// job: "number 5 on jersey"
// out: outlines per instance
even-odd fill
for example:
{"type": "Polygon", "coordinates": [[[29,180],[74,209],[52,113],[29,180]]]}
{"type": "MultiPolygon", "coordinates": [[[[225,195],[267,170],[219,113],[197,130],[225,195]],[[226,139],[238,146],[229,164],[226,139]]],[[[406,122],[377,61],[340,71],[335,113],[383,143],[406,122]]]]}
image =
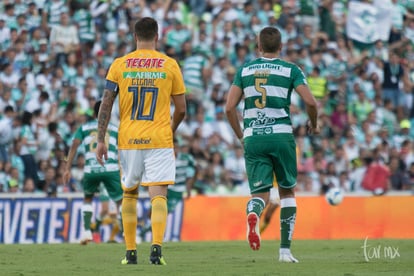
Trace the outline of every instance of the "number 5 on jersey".
{"type": "Polygon", "coordinates": [[[267,79],[265,78],[256,78],[255,81],[255,88],[257,92],[261,94],[261,102],[259,98],[255,100],[255,106],[260,109],[263,109],[266,105],[266,100],[267,94],[266,90],[262,85],[266,84],[267,83],[267,79]]]}

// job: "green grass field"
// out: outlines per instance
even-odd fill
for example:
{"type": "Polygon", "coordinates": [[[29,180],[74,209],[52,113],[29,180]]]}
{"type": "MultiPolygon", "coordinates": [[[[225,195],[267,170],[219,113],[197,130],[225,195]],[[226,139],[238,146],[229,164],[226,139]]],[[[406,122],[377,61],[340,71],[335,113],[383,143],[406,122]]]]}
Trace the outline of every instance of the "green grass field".
{"type": "Polygon", "coordinates": [[[120,261],[124,254],[124,244],[91,244],[84,246],[75,244],[33,245],[1,245],[0,256],[0,275],[56,275],[60,276],[73,275],[216,275],[344,275],[414,275],[414,240],[367,240],[364,251],[364,240],[343,240],[339,241],[294,241],[292,251],[299,260],[298,264],[279,263],[277,259],[278,255],[278,241],[263,241],[260,251],[252,251],[246,242],[198,242],[164,243],[163,254],[168,264],[167,266],[153,266],[148,264],[149,243],[138,244],[138,265],[121,266],[120,261]]]}

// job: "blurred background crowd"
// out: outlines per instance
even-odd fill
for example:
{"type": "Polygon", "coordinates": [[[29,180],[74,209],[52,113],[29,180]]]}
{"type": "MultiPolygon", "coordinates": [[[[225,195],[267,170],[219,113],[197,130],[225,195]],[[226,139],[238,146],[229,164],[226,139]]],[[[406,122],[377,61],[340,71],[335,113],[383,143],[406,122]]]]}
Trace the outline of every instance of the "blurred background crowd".
{"type": "MultiPolygon", "coordinates": [[[[380,193],[389,190],[411,190],[414,182],[414,154],[412,141],[414,136],[414,1],[406,0],[356,1],[310,0],[189,0],[185,1],[165,0],[92,0],[3,0],[0,7],[0,193],[41,193],[51,196],[61,193],[81,191],[84,157],[80,150],[73,166],[71,183],[63,183],[62,175],[65,157],[75,130],[83,123],[93,117],[93,105],[102,96],[106,72],[113,59],[134,49],[133,34],[134,21],[145,16],[155,17],[159,24],[159,50],[176,59],[181,66],[187,89],[188,116],[177,132],[178,150],[192,154],[197,162],[197,178],[195,189],[202,194],[242,194],[248,190],[242,149],[225,118],[224,109],[227,93],[238,67],[258,56],[256,37],[261,28],[270,25],[281,29],[284,46],[280,57],[300,66],[306,74],[310,88],[320,104],[321,135],[313,137],[306,136],[306,115],[303,104],[297,95],[293,92],[291,112],[294,132],[297,139],[298,175],[297,192],[323,193],[330,186],[340,186],[348,192],[370,191],[380,193]]],[[[115,105],[112,121],[117,124],[117,109],[115,105]]]]}

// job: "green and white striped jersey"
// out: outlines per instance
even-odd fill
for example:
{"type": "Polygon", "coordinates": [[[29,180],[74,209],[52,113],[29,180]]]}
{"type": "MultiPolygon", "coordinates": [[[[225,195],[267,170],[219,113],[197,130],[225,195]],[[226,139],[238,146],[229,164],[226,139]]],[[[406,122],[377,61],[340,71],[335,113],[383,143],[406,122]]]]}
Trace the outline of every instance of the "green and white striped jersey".
{"type": "Polygon", "coordinates": [[[107,146],[108,150],[108,160],[105,161],[105,165],[101,166],[97,161],[95,152],[96,152],[98,134],[97,130],[98,124],[97,120],[93,120],[84,124],[78,128],[74,135],[74,139],[82,140],[83,150],[85,157],[85,163],[84,172],[89,173],[110,172],[119,170],[118,159],[118,152],[117,148],[118,136],[118,131],[117,127],[112,124],[108,125],[107,133],[105,138],[105,142],[107,146]]]}
{"type": "Polygon", "coordinates": [[[183,153],[178,153],[177,157],[176,158],[176,169],[175,184],[173,185],[169,185],[168,188],[173,191],[178,192],[185,192],[186,190],[186,183],[188,179],[193,177],[195,173],[195,170],[196,162],[194,158],[191,154],[183,153]]]}
{"type": "Polygon", "coordinates": [[[185,85],[188,89],[195,88],[200,90],[204,90],[204,85],[203,80],[202,71],[205,67],[209,66],[209,61],[204,56],[200,55],[197,54],[189,57],[184,60],[183,69],[183,73],[185,85]]]}
{"type": "Polygon", "coordinates": [[[60,23],[61,13],[69,11],[67,5],[66,0],[61,0],[57,1],[48,1],[46,4],[45,8],[47,12],[48,16],[48,22],[50,27],[61,24],[60,23]]]}
{"type": "Polygon", "coordinates": [[[296,65],[276,58],[270,59],[262,57],[247,63],[239,69],[235,77],[233,84],[241,88],[244,94],[244,112],[243,116],[244,132],[244,137],[248,137],[256,135],[266,135],[278,133],[292,133],[292,129],[290,117],[290,101],[292,90],[302,84],[307,85],[306,79],[301,69],[296,65]]]}
{"type": "Polygon", "coordinates": [[[95,23],[90,12],[88,10],[83,9],[76,11],[73,17],[73,21],[77,23],[79,27],[78,31],[79,35],[79,38],[81,42],[94,41],[95,39],[95,34],[96,32],[95,27],[95,23]]]}

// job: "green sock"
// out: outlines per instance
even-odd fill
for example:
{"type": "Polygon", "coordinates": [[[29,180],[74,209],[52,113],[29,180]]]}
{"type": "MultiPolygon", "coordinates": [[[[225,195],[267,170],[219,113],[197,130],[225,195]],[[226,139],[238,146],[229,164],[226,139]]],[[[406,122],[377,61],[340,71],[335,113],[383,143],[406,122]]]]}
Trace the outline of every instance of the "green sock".
{"type": "Polygon", "coordinates": [[[256,214],[257,214],[258,217],[260,217],[265,207],[265,203],[264,200],[258,197],[254,197],[250,199],[247,204],[246,214],[248,214],[252,212],[256,214]]]}
{"type": "Polygon", "coordinates": [[[94,231],[97,232],[99,232],[100,227],[102,223],[102,219],[100,217],[98,218],[99,217],[95,218],[95,227],[94,231]]]}
{"type": "Polygon", "coordinates": [[[296,202],[295,198],[286,198],[281,200],[280,218],[281,232],[281,241],[280,248],[290,248],[296,217],[296,202]]]}
{"type": "Polygon", "coordinates": [[[84,228],[86,230],[90,230],[91,220],[93,212],[92,205],[90,204],[83,204],[81,209],[82,211],[83,216],[84,228]]]}

